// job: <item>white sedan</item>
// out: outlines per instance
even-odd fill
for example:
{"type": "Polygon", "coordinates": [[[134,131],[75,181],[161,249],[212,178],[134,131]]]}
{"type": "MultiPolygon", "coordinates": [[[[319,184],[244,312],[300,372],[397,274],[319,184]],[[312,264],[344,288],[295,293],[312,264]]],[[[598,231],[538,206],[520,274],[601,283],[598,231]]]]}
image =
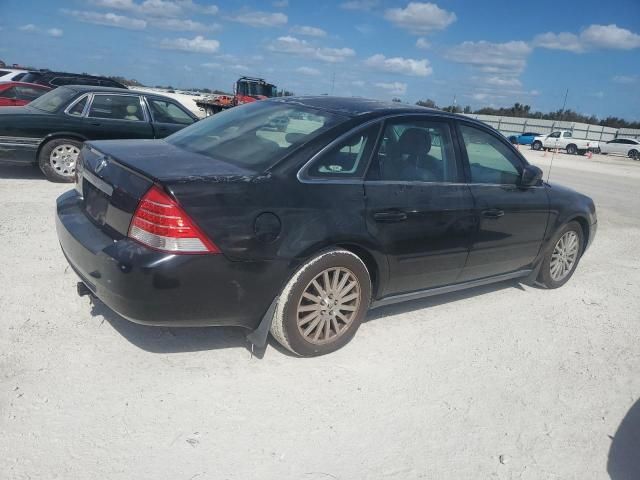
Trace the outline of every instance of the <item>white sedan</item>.
{"type": "Polygon", "coordinates": [[[615,154],[627,156],[636,160],[640,160],[640,140],[628,138],[617,138],[604,143],[600,143],[601,154],[615,154]]]}

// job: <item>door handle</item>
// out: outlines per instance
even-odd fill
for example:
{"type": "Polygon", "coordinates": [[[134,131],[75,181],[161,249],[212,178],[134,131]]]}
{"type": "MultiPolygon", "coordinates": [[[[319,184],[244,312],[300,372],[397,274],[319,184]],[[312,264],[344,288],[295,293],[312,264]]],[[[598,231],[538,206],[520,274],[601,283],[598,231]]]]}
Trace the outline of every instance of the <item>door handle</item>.
{"type": "Polygon", "coordinates": [[[490,210],[486,210],[482,211],[483,218],[484,217],[490,219],[497,219],[503,216],[504,216],[505,212],[503,210],[499,209],[488,209],[490,210]]]}
{"type": "Polygon", "coordinates": [[[385,211],[375,212],[373,216],[375,221],[380,222],[389,222],[387,223],[404,221],[407,219],[407,215],[405,212],[397,210],[391,210],[385,211]]]}
{"type": "Polygon", "coordinates": [[[101,126],[102,124],[98,122],[92,122],[91,125],[94,126],[101,126]]]}

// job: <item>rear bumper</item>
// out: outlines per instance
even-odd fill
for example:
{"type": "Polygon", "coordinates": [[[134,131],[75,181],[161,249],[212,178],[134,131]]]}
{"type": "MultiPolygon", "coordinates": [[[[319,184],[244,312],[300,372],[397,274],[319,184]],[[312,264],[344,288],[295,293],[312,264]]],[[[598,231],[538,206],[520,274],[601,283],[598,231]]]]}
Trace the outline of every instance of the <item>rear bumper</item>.
{"type": "Polygon", "coordinates": [[[82,198],[76,191],[69,191],[58,198],[56,228],[61,247],[68,262],[80,278],[99,299],[114,311],[131,321],[148,325],[187,326],[229,325],[255,329],[288,276],[286,264],[282,261],[241,262],[231,261],[223,255],[174,255],[151,250],[128,238],[115,238],[108,235],[90,221],[81,209],[82,198]]]}

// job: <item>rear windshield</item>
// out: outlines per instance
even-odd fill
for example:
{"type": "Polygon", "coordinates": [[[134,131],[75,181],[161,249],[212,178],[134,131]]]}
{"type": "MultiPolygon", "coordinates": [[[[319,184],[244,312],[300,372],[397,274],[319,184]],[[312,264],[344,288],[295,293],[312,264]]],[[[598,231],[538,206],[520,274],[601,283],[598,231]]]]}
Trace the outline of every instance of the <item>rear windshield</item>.
{"type": "Polygon", "coordinates": [[[36,72],[28,72],[23,76],[21,80],[28,83],[33,83],[37,80],[42,76],[40,73],[36,72]]]}
{"type": "Polygon", "coordinates": [[[293,149],[317,137],[323,132],[344,121],[347,117],[324,111],[320,111],[289,103],[266,101],[259,101],[242,106],[235,107],[198,122],[170,136],[166,140],[177,147],[240,166],[256,170],[266,169],[279,161],[293,149]]]}
{"type": "Polygon", "coordinates": [[[77,92],[68,88],[59,87],[43,95],[29,103],[29,107],[33,107],[46,112],[53,113],[59,110],[62,106],[67,104],[71,99],[77,95],[77,92]]]}

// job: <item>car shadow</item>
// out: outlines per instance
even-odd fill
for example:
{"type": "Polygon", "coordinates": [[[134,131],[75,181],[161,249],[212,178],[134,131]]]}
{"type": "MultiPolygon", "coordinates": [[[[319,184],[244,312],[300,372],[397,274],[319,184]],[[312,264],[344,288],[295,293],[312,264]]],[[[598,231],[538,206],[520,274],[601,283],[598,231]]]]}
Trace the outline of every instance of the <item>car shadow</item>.
{"type": "MultiPolygon", "coordinates": [[[[91,316],[101,317],[129,342],[141,349],[151,353],[174,353],[203,351],[230,348],[244,348],[254,356],[262,360],[268,346],[284,355],[297,357],[269,336],[267,344],[264,348],[254,347],[246,338],[247,330],[237,327],[164,327],[140,325],[122,317],[96,298],[92,298],[91,316]]],[[[457,301],[507,288],[516,288],[523,289],[519,283],[512,281],[506,281],[462,291],[377,308],[368,312],[365,322],[381,319],[387,316],[400,314],[457,301]]]]}
{"type": "MultiPolygon", "coordinates": [[[[98,299],[92,299],[91,315],[95,317],[102,317],[107,322],[121,335],[132,344],[143,350],[153,353],[168,353],[191,352],[243,347],[251,352],[251,346],[245,337],[247,332],[241,328],[229,327],[193,327],[189,328],[148,326],[134,323],[124,318],[112,310],[98,299]]],[[[253,351],[254,355],[261,357],[260,351],[253,351]]]]}
{"type": "Polygon", "coordinates": [[[366,317],[365,322],[374,321],[392,315],[397,315],[449,303],[463,300],[508,288],[514,288],[522,291],[526,291],[522,285],[516,280],[515,279],[472,288],[455,292],[428,297],[380,307],[371,310],[366,317]]]}
{"type": "Polygon", "coordinates": [[[30,165],[0,165],[0,178],[11,179],[45,180],[45,178],[41,171],[36,166],[30,165]]]}
{"type": "Polygon", "coordinates": [[[640,400],[637,400],[625,416],[618,428],[612,440],[607,463],[607,471],[612,480],[635,480],[640,478],[640,400]]]}

